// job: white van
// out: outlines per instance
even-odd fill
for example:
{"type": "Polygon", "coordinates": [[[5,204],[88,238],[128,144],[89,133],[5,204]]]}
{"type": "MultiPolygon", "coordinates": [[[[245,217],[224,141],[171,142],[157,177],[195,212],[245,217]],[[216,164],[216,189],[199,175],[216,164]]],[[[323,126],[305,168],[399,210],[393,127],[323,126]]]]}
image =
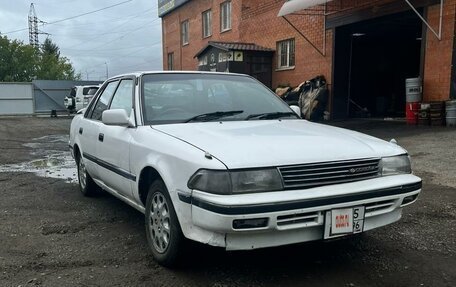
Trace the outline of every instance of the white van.
{"type": "Polygon", "coordinates": [[[88,86],[74,86],[71,90],[68,96],[65,97],[64,102],[64,106],[71,112],[75,112],[87,106],[92,98],[96,93],[99,88],[99,85],[92,85],[88,86]]]}

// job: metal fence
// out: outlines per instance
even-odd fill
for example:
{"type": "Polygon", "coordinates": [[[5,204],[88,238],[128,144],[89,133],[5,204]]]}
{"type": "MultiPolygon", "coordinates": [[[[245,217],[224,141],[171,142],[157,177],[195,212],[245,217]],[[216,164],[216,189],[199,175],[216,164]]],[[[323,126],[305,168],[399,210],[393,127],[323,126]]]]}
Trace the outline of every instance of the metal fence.
{"type": "Polygon", "coordinates": [[[57,81],[53,80],[35,80],[32,82],[33,86],[34,108],[34,113],[47,113],[53,110],[60,111],[66,111],[64,104],[64,99],[69,93],[72,87],[76,86],[85,85],[97,85],[103,83],[99,81],[66,81],[62,80],[57,81]]]}
{"type": "Polygon", "coordinates": [[[0,115],[11,115],[30,114],[34,114],[34,104],[32,83],[10,83],[2,82],[0,85],[0,115]]]}

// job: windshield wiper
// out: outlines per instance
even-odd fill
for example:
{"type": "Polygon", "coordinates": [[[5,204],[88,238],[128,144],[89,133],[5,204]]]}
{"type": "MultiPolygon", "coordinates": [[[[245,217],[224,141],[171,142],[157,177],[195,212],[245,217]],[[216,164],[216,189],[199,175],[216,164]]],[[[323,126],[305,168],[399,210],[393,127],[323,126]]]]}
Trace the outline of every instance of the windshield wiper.
{"type": "Polygon", "coordinates": [[[276,119],[289,116],[293,116],[297,117],[297,115],[293,112],[272,112],[270,113],[264,113],[256,114],[252,114],[246,117],[245,120],[248,120],[253,118],[264,119],[276,119]]]}
{"type": "Polygon", "coordinates": [[[245,112],[242,110],[235,110],[231,111],[219,111],[197,115],[188,119],[184,121],[186,123],[194,121],[208,121],[218,119],[225,117],[234,115],[239,114],[245,112]]]}

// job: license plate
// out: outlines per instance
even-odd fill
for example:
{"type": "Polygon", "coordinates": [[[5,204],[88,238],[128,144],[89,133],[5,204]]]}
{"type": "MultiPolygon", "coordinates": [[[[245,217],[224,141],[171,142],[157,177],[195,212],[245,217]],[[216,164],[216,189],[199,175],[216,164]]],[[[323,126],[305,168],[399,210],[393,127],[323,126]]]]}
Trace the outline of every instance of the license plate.
{"type": "Polygon", "coordinates": [[[365,206],[358,206],[358,207],[339,209],[334,209],[326,212],[325,216],[325,220],[324,239],[332,238],[352,234],[359,233],[363,231],[364,223],[364,218],[365,206]]]}

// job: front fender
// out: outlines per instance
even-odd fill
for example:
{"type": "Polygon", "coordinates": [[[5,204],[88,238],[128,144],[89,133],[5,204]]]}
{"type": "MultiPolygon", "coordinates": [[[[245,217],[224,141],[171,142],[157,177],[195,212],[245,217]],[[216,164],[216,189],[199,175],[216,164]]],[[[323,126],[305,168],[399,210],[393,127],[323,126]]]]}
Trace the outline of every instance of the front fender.
{"type": "Polygon", "coordinates": [[[183,232],[186,237],[191,230],[191,206],[179,200],[178,193],[182,193],[191,195],[192,191],[187,187],[187,183],[190,177],[200,168],[221,169],[226,169],[226,167],[222,162],[215,158],[209,159],[204,156],[206,152],[190,144],[151,128],[147,126],[143,127],[138,127],[135,133],[133,133],[130,148],[130,154],[131,172],[136,175],[136,181],[134,187],[132,187],[135,201],[141,204],[139,189],[139,181],[141,173],[145,168],[150,167],[154,168],[159,174],[163,180],[168,190],[174,206],[183,232]]]}

